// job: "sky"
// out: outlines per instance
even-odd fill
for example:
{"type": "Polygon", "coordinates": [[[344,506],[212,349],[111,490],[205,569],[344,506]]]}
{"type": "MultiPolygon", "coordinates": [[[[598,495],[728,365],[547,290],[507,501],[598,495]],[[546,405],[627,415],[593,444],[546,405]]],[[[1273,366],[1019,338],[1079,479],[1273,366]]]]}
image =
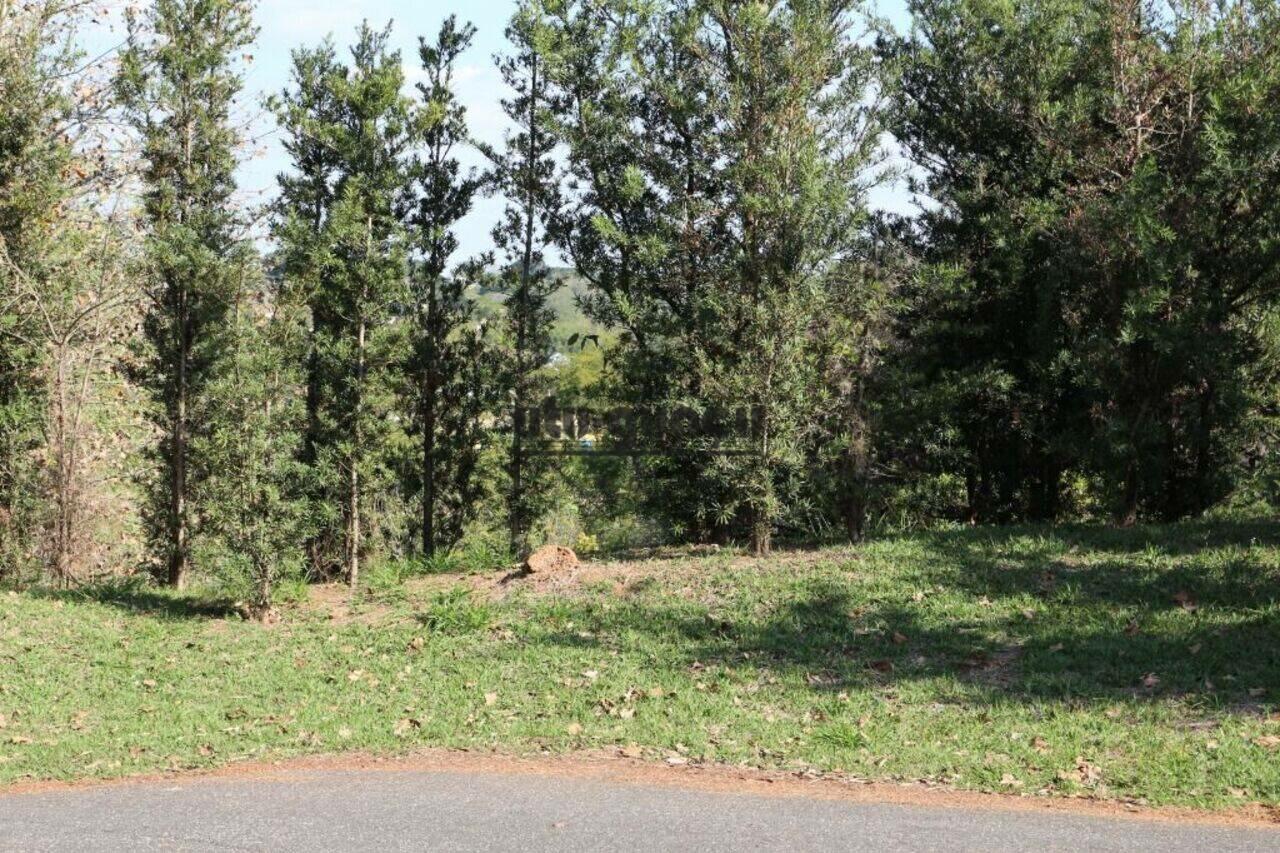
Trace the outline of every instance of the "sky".
{"type": "MultiPolygon", "coordinates": [[[[350,43],[363,19],[378,27],[393,21],[392,45],[402,53],[408,86],[421,77],[417,52],[419,36],[434,37],[443,19],[451,13],[476,25],[477,33],[471,50],[464,56],[456,78],[460,100],[467,106],[470,129],[475,138],[493,144],[501,143],[507,122],[498,105],[504,91],[492,58],[506,48],[504,31],[517,0],[259,0],[256,19],[261,31],[245,71],[245,115],[250,143],[238,176],[243,199],[252,205],[266,202],[274,195],[277,175],[288,168],[273,119],[262,106],[262,99],[288,86],[291,50],[300,46],[313,46],[331,34],[339,48],[350,43]]],[[[501,199],[482,199],[458,229],[461,249],[456,260],[490,249],[489,231],[501,213],[501,199]]],[[[86,49],[91,56],[111,53],[124,38],[118,9],[101,17],[85,34],[86,49]]],[[[878,189],[872,200],[879,207],[905,212],[911,210],[911,201],[901,186],[878,189]]],[[[906,26],[905,0],[880,0],[880,11],[901,29],[906,26]]],[[[478,153],[468,152],[459,158],[469,165],[481,165],[478,153]]]]}

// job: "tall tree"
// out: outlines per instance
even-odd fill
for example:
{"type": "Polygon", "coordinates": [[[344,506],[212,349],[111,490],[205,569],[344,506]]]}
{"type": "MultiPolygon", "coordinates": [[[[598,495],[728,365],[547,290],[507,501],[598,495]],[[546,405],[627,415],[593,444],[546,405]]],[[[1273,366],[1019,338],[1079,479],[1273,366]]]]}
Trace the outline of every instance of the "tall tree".
{"type": "Polygon", "coordinates": [[[405,234],[400,217],[409,180],[406,160],[413,141],[411,106],[401,92],[404,79],[399,54],[388,49],[390,30],[377,31],[365,24],[359,30],[348,67],[337,61],[331,44],[294,54],[294,87],[275,102],[295,171],[283,177],[277,229],[290,290],[310,308],[312,332],[307,398],[312,422],[308,442],[322,501],[317,510],[326,525],[337,519],[342,539],[340,562],[349,584],[356,586],[366,542],[366,498],[388,475],[380,450],[391,427],[388,415],[391,405],[390,364],[396,359],[387,339],[396,307],[405,304],[406,258],[405,234]]]}
{"type": "Polygon", "coordinates": [[[858,37],[859,8],[852,2],[789,3],[682,0],[653,13],[629,4],[546,4],[553,79],[569,105],[562,113],[572,168],[581,188],[559,238],[598,289],[597,316],[619,323],[632,335],[625,358],[626,384],[649,404],[723,414],[746,412],[697,437],[666,477],[686,480],[685,493],[699,504],[694,512],[720,526],[746,531],[755,553],[765,554],[802,465],[804,436],[815,420],[818,367],[810,342],[830,277],[850,253],[865,212],[865,191],[879,157],[873,57],[858,37]],[[728,441],[744,452],[736,456],[702,452],[728,441]]]}
{"type": "Polygon", "coordinates": [[[188,576],[193,528],[199,512],[190,499],[194,482],[208,472],[192,452],[193,437],[204,427],[202,407],[208,386],[221,369],[228,314],[253,253],[244,237],[234,195],[239,136],[232,114],[243,81],[238,68],[244,49],[255,39],[251,3],[245,0],[157,0],[143,12],[128,9],[128,45],[121,57],[116,87],[128,121],[142,142],[144,193],[143,208],[148,234],[147,258],[150,300],[143,327],[152,353],[143,378],[157,403],[156,425],[162,437],[159,453],[162,472],[153,489],[152,533],[170,585],[181,587],[188,576]]]}
{"type": "Polygon", "coordinates": [[[511,395],[512,416],[508,464],[508,516],[511,548],[518,553],[527,550],[529,533],[545,501],[544,479],[549,466],[547,457],[535,453],[529,413],[542,402],[539,394],[548,387],[541,373],[550,354],[550,331],[554,316],[547,303],[560,284],[550,273],[545,260],[549,224],[554,222],[562,205],[554,152],[558,141],[549,121],[561,106],[551,98],[544,59],[538,41],[537,9],[528,2],[522,3],[507,30],[513,53],[498,59],[498,68],[511,94],[501,104],[513,127],[502,149],[484,148],[493,164],[490,180],[508,201],[503,217],[492,235],[504,262],[503,281],[507,292],[506,321],[509,351],[506,368],[511,395]]]}
{"type": "Polygon", "coordinates": [[[925,393],[938,402],[936,422],[955,437],[974,521],[1055,516],[1069,469],[1096,477],[1100,501],[1125,525],[1145,514],[1174,518],[1204,509],[1224,494],[1232,449],[1249,397],[1242,383],[1257,355],[1254,325],[1275,291],[1274,206],[1259,188],[1275,176],[1275,124],[1255,119],[1275,88],[1275,2],[1220,4],[1057,0],[1019,9],[961,0],[923,0],[912,5],[918,29],[886,53],[904,66],[896,133],[925,172],[921,189],[938,203],[921,218],[925,269],[908,332],[925,393]]]}
{"type": "Polygon", "coordinates": [[[473,172],[463,172],[457,150],[468,142],[466,111],[454,92],[457,63],[474,39],[475,28],[448,16],[433,43],[422,38],[419,51],[425,78],[417,87],[422,100],[416,114],[419,152],[410,168],[415,188],[408,215],[413,253],[410,271],[410,286],[414,312],[413,351],[410,364],[420,445],[420,528],[422,554],[430,559],[439,547],[454,545],[477,507],[475,476],[481,437],[481,417],[492,402],[486,389],[492,384],[467,382],[472,367],[485,365],[484,335],[475,332],[474,306],[465,289],[480,265],[471,263],[449,276],[448,266],[459,245],[454,227],[471,209],[483,180],[473,172]]]}

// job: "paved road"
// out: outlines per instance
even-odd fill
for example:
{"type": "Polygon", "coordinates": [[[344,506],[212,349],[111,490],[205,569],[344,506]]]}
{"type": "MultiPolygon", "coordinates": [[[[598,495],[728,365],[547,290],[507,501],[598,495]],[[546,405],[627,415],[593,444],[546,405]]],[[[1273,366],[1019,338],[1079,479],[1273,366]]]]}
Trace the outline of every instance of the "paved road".
{"type": "Polygon", "coordinates": [[[446,772],[322,772],[289,774],[265,779],[223,778],[0,796],[0,851],[244,850],[371,851],[446,850],[509,851],[679,850],[683,851],[834,850],[867,851],[1195,851],[1199,853],[1280,850],[1280,832],[1027,812],[976,811],[702,792],[569,778],[446,772]]]}

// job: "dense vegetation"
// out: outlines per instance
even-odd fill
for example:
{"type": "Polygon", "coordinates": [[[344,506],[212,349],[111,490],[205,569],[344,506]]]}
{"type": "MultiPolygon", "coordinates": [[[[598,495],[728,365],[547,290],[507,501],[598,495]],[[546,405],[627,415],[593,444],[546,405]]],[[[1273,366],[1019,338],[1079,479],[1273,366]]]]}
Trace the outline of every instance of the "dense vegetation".
{"type": "Polygon", "coordinates": [[[421,82],[411,90],[386,31],[364,24],[347,52],[328,42],[295,50],[290,83],[268,101],[290,160],[261,235],[235,192],[242,72],[255,32],[248,0],[155,0],[130,11],[128,46],[106,67],[73,49],[89,9],[77,0],[0,1],[0,576],[67,583],[143,569],[176,586],[196,572],[267,612],[281,581],[448,568],[466,555],[497,565],[547,540],[592,550],[674,541],[740,543],[765,556],[775,540],[827,540],[947,522],[1169,521],[1274,503],[1280,264],[1280,3],[1122,0],[914,0],[910,33],[894,33],[853,0],[522,0],[507,29],[505,145],[474,144],[454,84],[474,29],[452,17],[420,44],[421,82]],[[490,254],[460,259],[455,227],[483,192],[505,199],[490,254]],[[915,218],[877,213],[869,195],[892,180],[907,181],[923,204],[915,218]],[[464,169],[458,152],[479,146],[487,168],[464,169]],[[564,424],[563,405],[593,411],[564,424]]]}

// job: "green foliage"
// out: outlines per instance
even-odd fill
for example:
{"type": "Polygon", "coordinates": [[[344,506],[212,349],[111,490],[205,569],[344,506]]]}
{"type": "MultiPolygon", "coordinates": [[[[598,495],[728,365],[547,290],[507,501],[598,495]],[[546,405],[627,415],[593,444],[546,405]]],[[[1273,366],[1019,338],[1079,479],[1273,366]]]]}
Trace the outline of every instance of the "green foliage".
{"type": "Polygon", "coordinates": [[[532,547],[529,538],[533,525],[547,507],[545,491],[551,467],[549,457],[538,455],[529,413],[540,405],[550,386],[544,368],[552,351],[551,334],[555,316],[548,303],[561,284],[545,263],[544,251],[548,238],[548,226],[559,216],[562,200],[554,153],[558,140],[552,125],[553,117],[565,111],[568,102],[554,99],[548,83],[546,63],[537,41],[537,7],[533,2],[522,2],[506,32],[513,53],[497,59],[498,69],[511,94],[502,107],[514,127],[502,149],[482,147],[492,164],[489,182],[509,201],[502,218],[493,231],[493,239],[502,261],[502,289],[506,295],[505,306],[503,384],[511,393],[510,440],[507,468],[508,479],[507,510],[512,552],[525,553],[532,547]]]}
{"type": "Polygon", "coordinates": [[[314,471],[313,510],[319,531],[311,544],[313,570],[325,575],[339,564],[351,585],[358,585],[360,563],[384,513],[373,512],[393,474],[387,451],[396,440],[394,371],[403,362],[402,341],[391,324],[406,297],[407,239],[400,212],[409,177],[406,157],[415,139],[415,119],[409,101],[402,94],[403,72],[399,55],[388,50],[389,30],[377,31],[364,24],[357,35],[349,66],[341,64],[331,43],[294,53],[294,87],[273,101],[296,172],[282,176],[276,224],[285,279],[281,297],[309,310],[312,332],[307,361],[308,426],[303,461],[314,471]]]}
{"type": "Polygon", "coordinates": [[[585,304],[594,319],[623,329],[623,339],[614,352],[613,392],[621,402],[650,409],[749,413],[749,427],[690,437],[676,457],[643,466],[657,484],[655,507],[696,534],[732,535],[745,531],[758,552],[767,552],[773,531],[798,500],[809,432],[819,418],[823,360],[812,345],[813,328],[834,303],[827,298],[833,277],[854,278],[858,269],[841,263],[854,249],[879,155],[878,111],[873,100],[877,74],[871,53],[852,33],[857,5],[845,2],[778,4],[770,12],[751,4],[691,0],[649,8],[627,3],[546,3],[540,31],[557,94],[573,107],[560,114],[578,192],[556,234],[596,291],[585,304]],[[736,456],[707,454],[727,444],[748,452],[736,456]]]}
{"type": "Polygon", "coordinates": [[[457,60],[470,46],[475,29],[446,18],[434,43],[422,39],[420,57],[427,80],[417,85],[423,102],[415,115],[418,153],[409,168],[413,184],[409,218],[411,240],[418,256],[410,270],[410,295],[414,308],[407,402],[414,415],[412,431],[419,447],[409,487],[420,494],[421,554],[428,560],[458,543],[488,496],[489,482],[482,476],[481,463],[485,445],[492,440],[483,420],[500,402],[500,364],[483,320],[477,320],[468,285],[482,274],[484,258],[466,264],[451,276],[446,269],[459,244],[452,228],[469,212],[483,181],[473,172],[463,173],[455,151],[468,141],[465,110],[453,91],[457,60]]]}
{"type": "Polygon", "coordinates": [[[79,57],[67,41],[68,28],[74,26],[75,10],[64,2],[40,2],[5,10],[6,18],[0,26],[0,202],[0,577],[26,574],[38,565],[39,535],[46,516],[38,455],[47,396],[44,369],[47,360],[37,308],[47,292],[56,286],[59,265],[55,257],[68,224],[61,208],[69,199],[73,150],[66,135],[75,104],[56,82],[74,69],[79,57]]]}
{"type": "Polygon", "coordinates": [[[172,585],[182,586],[188,569],[192,537],[202,509],[192,502],[192,489],[217,473],[193,451],[193,445],[210,436],[210,386],[224,374],[228,321],[255,255],[243,234],[242,215],[234,204],[236,153],[240,140],[231,111],[243,83],[238,68],[244,48],[253,41],[252,3],[241,0],[156,0],[143,11],[127,9],[128,44],[120,60],[115,89],[130,127],[140,138],[144,163],[143,209],[147,231],[145,274],[150,305],[142,323],[147,351],[136,377],[155,400],[154,421],[161,438],[156,453],[159,470],[153,480],[148,518],[155,554],[172,585]]]}
{"type": "Polygon", "coordinates": [[[302,576],[304,569],[301,545],[307,532],[305,506],[302,500],[309,472],[297,461],[304,422],[303,402],[297,392],[301,377],[299,355],[305,348],[304,326],[284,307],[270,312],[262,301],[267,292],[257,289],[242,291],[242,303],[236,306],[224,375],[208,389],[214,403],[207,434],[194,448],[219,474],[204,481],[196,494],[205,511],[197,550],[208,561],[203,568],[220,577],[228,588],[263,614],[271,607],[278,584],[302,576]]]}
{"type": "Polygon", "coordinates": [[[1238,457],[1253,393],[1247,378],[1259,364],[1258,320],[1265,315],[1280,266],[1274,243],[1280,207],[1264,188],[1274,183],[1280,137],[1274,124],[1255,120],[1280,90],[1275,59],[1279,23],[1275,3],[1127,4],[1122,14],[1103,4],[1066,0],[1015,7],[957,0],[925,0],[911,5],[917,29],[909,38],[886,41],[882,54],[902,71],[894,131],[924,172],[919,188],[938,203],[921,217],[920,253],[930,266],[918,277],[908,327],[913,384],[924,401],[918,443],[942,439],[941,465],[966,476],[970,517],[990,521],[1061,515],[1069,471],[1097,478],[1101,499],[1124,524],[1144,515],[1174,519],[1202,511],[1227,493],[1232,459],[1238,457]]]}

